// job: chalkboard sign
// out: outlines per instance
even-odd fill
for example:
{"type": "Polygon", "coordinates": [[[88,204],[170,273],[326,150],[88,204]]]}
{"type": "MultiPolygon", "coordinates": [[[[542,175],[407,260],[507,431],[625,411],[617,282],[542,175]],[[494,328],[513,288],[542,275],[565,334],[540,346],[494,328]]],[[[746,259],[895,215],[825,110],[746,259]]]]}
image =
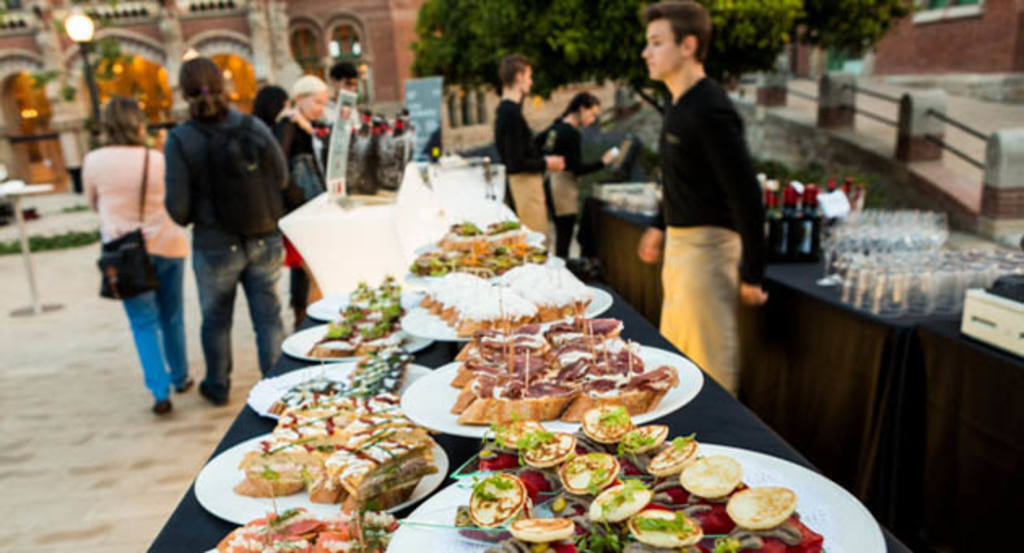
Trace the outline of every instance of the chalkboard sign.
{"type": "Polygon", "coordinates": [[[430,150],[437,147],[437,155],[440,155],[441,145],[442,99],[442,87],[443,81],[441,77],[426,77],[428,78],[408,79],[405,84],[406,107],[409,111],[410,122],[414,129],[416,138],[414,155],[414,159],[420,161],[428,159],[431,154],[430,150]]]}

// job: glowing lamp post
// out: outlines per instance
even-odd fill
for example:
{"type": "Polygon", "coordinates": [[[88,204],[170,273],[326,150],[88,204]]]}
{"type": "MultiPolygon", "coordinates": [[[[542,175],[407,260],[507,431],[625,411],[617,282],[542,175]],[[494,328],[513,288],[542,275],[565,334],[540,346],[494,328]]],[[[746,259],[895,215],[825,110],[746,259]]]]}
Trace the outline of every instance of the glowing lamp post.
{"type": "Polygon", "coordinates": [[[88,56],[95,32],[95,26],[93,21],[87,14],[75,12],[66,18],[64,24],[65,30],[70,38],[79,45],[92,108],[93,126],[92,132],[95,134],[98,130],[100,121],[100,114],[99,95],[95,78],[88,56]]]}

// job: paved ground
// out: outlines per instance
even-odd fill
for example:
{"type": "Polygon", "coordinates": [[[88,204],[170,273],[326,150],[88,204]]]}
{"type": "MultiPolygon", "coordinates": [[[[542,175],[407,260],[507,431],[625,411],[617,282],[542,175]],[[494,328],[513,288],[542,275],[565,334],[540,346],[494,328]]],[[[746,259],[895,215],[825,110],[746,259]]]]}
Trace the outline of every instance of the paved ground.
{"type": "MultiPolygon", "coordinates": [[[[152,401],[145,388],[125,315],[118,303],[97,297],[96,246],[34,255],[44,302],[63,304],[63,309],[34,318],[10,318],[9,311],[29,303],[21,256],[0,256],[0,347],[0,488],[4,489],[0,506],[0,552],[124,553],[145,551],[245,401],[245,395],[258,376],[253,336],[243,298],[239,297],[233,340],[235,364],[234,391],[230,405],[214,409],[194,392],[174,398],[175,411],[170,417],[158,419],[149,412],[152,401]]],[[[187,335],[192,374],[199,377],[204,371],[198,340],[199,313],[195,285],[189,269],[185,292],[187,335]]],[[[81,226],[95,228],[87,213],[50,216],[31,224],[31,231],[81,226]]],[[[49,198],[44,203],[61,203],[60,198],[49,198]]]]}

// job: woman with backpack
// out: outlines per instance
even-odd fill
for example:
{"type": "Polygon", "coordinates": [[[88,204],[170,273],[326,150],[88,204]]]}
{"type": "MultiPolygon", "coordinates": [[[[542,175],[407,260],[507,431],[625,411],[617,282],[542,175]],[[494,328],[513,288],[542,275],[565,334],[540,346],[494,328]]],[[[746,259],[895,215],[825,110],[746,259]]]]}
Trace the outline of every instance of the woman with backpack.
{"type": "MultiPolygon", "coordinates": [[[[280,115],[274,127],[274,132],[280,143],[288,164],[291,187],[303,191],[300,205],[325,191],[324,155],[327,127],[313,126],[325,116],[329,98],[329,87],[323,80],[311,75],[306,75],[296,80],[291,89],[291,99],[294,107],[280,115]]],[[[290,302],[295,318],[296,330],[304,319],[307,305],[310,298],[311,279],[298,252],[286,241],[286,264],[290,271],[290,302]]],[[[318,289],[313,295],[319,295],[318,289]]]]}
{"type": "Polygon", "coordinates": [[[184,264],[188,249],[184,230],[172,221],[164,207],[164,155],[146,146],[146,116],[135,100],[115,96],[106,104],[101,120],[106,145],[87,154],[84,159],[82,174],[86,194],[92,209],[99,213],[103,240],[109,242],[141,227],[145,246],[157,278],[157,288],[122,300],[142,367],[146,386],[154,396],[153,412],[161,416],[171,411],[170,388],[182,394],[192,386],[187,359],[183,313],[183,286],[184,264]]]}
{"type": "Polygon", "coordinates": [[[578,177],[597,171],[612,161],[613,157],[611,151],[605,153],[601,161],[590,163],[583,163],[581,158],[582,135],[580,129],[592,125],[596,120],[600,102],[598,98],[589,92],[580,92],[573,97],[563,114],[547,129],[537,137],[537,147],[544,155],[562,156],[565,160],[565,170],[549,174],[549,210],[553,211],[556,234],[555,252],[558,257],[567,258],[574,230],[578,209],[579,186],[577,181],[578,177]]]}
{"type": "Polygon", "coordinates": [[[179,85],[189,108],[189,120],[169,132],[165,148],[167,191],[165,201],[169,215],[181,225],[193,224],[193,264],[202,312],[201,341],[207,372],[199,387],[200,394],[216,405],[226,404],[230,390],[231,356],[231,327],[237,286],[241,284],[246,296],[256,337],[260,370],[265,376],[280,356],[283,329],[276,286],[280,276],[283,254],[282,238],[276,224],[284,211],[284,193],[287,182],[287,169],[283,155],[273,134],[262,121],[229,108],[220,68],[209,58],[199,57],[184,62],[179,73],[179,85]]]}

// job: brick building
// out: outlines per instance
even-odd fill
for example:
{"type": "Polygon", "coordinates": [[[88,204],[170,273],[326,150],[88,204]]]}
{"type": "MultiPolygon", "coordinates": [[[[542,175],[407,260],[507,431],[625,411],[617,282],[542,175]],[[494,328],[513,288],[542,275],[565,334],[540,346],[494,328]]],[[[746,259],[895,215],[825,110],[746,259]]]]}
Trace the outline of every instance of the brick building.
{"type": "Polygon", "coordinates": [[[184,55],[194,53],[212,57],[224,71],[232,100],[240,110],[248,110],[258,85],[272,82],[286,87],[303,72],[323,75],[336,60],[352,60],[361,71],[361,101],[376,109],[395,110],[402,103],[404,79],[410,78],[416,15],[423,0],[201,0],[127,1],[5,0],[6,8],[0,16],[0,159],[12,176],[35,182],[66,182],[66,167],[78,166],[86,142],[82,130],[90,112],[79,49],[60,29],[72,6],[91,15],[97,24],[96,40],[115,41],[127,58],[98,69],[105,77],[98,82],[102,98],[118,93],[139,98],[152,122],[170,121],[181,115],[182,102],[176,90],[176,76],[184,55]]]}

